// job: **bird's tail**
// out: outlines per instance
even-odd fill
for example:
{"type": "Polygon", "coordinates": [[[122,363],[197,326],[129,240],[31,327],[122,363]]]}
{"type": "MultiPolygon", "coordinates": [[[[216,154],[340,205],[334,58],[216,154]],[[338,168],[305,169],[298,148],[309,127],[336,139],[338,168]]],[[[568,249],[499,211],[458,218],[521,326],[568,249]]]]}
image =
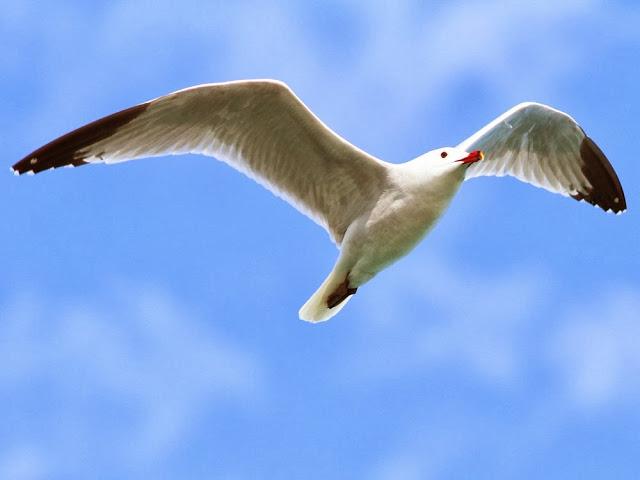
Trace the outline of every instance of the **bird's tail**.
{"type": "Polygon", "coordinates": [[[333,271],[329,275],[318,289],[301,308],[299,312],[300,319],[314,323],[325,321],[337,314],[346,304],[351,297],[351,294],[332,308],[329,308],[328,303],[329,296],[336,291],[345,280],[348,273],[342,269],[334,267],[333,271]]]}

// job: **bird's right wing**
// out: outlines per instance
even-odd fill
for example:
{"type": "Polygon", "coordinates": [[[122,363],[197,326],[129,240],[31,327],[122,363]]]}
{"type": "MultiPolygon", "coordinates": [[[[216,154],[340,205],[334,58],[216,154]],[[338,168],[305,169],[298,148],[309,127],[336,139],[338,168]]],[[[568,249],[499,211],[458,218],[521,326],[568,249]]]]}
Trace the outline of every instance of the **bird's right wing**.
{"type": "Polygon", "coordinates": [[[336,243],[340,244],[347,228],[355,218],[367,210],[385,188],[387,180],[387,165],[353,146],[325,126],[295,95],[284,83],[270,80],[254,80],[202,85],[178,91],[105,117],[67,134],[33,152],[12,167],[15,173],[34,173],[63,166],[77,166],[89,163],[113,163],[138,158],[173,154],[200,153],[218,158],[251,177],[288,201],[327,229],[336,243]]]}
{"type": "Polygon", "coordinates": [[[466,178],[481,176],[501,176],[508,175],[555,193],[586,201],[603,209],[619,213],[626,209],[625,197],[617,175],[603,152],[585,133],[583,129],[569,115],[545,105],[536,103],[521,103],[497,118],[457,146],[465,151],[482,150],[485,155],[484,160],[473,164],[466,170],[466,178]]]}

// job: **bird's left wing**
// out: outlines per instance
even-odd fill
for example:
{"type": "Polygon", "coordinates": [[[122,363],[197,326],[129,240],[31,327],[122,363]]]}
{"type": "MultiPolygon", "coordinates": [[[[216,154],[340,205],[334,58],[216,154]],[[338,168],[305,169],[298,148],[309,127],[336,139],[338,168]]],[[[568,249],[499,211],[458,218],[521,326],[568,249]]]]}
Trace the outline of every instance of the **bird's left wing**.
{"type": "Polygon", "coordinates": [[[485,155],[484,160],[473,164],[467,169],[466,178],[481,176],[512,176],[546,190],[596,205],[606,211],[621,212],[627,208],[624,193],[615,171],[602,151],[585,133],[583,129],[568,115],[548,106],[536,103],[522,103],[503,114],[457,146],[465,151],[482,150],[485,155]]]}
{"type": "Polygon", "coordinates": [[[353,146],[324,125],[297,97],[284,83],[272,80],[250,80],[198,86],[175,92],[102,118],[61,137],[33,152],[13,166],[14,173],[35,173],[52,168],[83,165],[87,163],[112,163],[139,158],[173,154],[198,153],[213,156],[248,175],[291,203],[327,229],[337,244],[341,243],[346,230],[353,220],[366,211],[384,189],[387,181],[387,165],[353,146]]]}

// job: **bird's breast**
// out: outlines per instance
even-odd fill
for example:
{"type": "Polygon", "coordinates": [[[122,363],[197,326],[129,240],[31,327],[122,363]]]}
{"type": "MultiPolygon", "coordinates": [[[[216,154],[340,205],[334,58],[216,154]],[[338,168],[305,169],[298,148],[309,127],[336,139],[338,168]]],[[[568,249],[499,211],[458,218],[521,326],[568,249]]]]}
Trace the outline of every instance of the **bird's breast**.
{"type": "Polygon", "coordinates": [[[383,194],[372,210],[355,222],[353,231],[348,234],[342,249],[348,249],[354,254],[355,262],[350,278],[355,287],[361,285],[387,266],[411,251],[433,226],[442,214],[455,192],[445,195],[437,191],[417,193],[400,189],[383,194]]]}

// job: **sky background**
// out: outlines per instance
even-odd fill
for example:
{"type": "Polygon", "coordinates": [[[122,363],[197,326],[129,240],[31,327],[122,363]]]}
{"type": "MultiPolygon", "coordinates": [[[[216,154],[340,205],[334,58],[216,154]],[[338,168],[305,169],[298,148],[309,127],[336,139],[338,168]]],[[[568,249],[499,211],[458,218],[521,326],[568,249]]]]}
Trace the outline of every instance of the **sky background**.
{"type": "Polygon", "coordinates": [[[640,9],[635,1],[442,2],[304,1],[276,2],[71,1],[45,2],[8,0],[0,5],[0,144],[4,166],[0,178],[0,479],[9,479],[270,478],[406,480],[429,479],[637,478],[640,467],[640,174],[639,149],[640,9]],[[546,102],[573,115],[608,154],[625,189],[629,211],[619,217],[509,179],[479,178],[466,183],[435,230],[416,250],[367,284],[334,320],[315,326],[298,320],[297,311],[329,272],[338,253],[323,230],[280,200],[220,162],[192,155],[51,172],[32,177],[12,177],[9,166],[45,142],[100,116],[189,85],[245,78],[274,78],[286,81],[324,122],[355,145],[385,160],[401,163],[436,147],[455,145],[514,104],[528,100],[546,102]]]}

